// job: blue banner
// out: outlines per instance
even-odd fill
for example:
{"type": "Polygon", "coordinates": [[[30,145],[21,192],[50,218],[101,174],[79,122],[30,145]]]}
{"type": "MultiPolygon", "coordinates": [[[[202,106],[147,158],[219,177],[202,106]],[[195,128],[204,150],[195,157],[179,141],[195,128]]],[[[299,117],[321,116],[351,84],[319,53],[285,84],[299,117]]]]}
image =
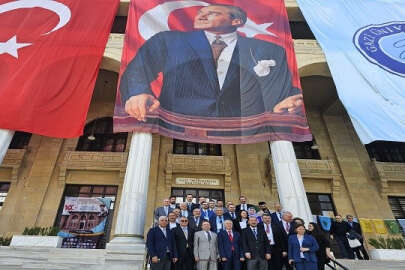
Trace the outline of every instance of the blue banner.
{"type": "Polygon", "coordinates": [[[338,95],[346,109],[361,141],[365,144],[378,140],[405,142],[405,0],[337,0],[333,1],[317,0],[296,0],[305,18],[324,52],[337,89],[338,95]]]}

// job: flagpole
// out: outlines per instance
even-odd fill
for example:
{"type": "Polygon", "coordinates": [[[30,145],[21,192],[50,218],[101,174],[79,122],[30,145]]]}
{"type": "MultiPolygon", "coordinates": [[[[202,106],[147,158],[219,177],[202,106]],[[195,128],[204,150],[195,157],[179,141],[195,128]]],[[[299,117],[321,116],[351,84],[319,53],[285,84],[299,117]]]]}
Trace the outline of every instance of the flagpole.
{"type": "Polygon", "coordinates": [[[14,134],[14,131],[10,130],[0,129],[0,166],[6,154],[12,139],[14,134]]]}
{"type": "Polygon", "coordinates": [[[313,219],[306,194],[300,171],[294,150],[292,143],[289,141],[275,141],[270,143],[272,157],[280,202],[284,210],[290,211],[294,217],[299,217],[303,219],[306,224],[313,221],[313,219]]]}

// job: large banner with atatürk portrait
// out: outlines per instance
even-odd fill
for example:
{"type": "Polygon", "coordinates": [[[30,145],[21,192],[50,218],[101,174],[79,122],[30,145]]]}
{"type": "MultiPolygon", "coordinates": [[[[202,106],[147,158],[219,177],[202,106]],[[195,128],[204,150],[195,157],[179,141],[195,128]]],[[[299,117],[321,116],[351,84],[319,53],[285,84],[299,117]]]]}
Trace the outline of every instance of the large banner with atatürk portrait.
{"type": "Polygon", "coordinates": [[[151,132],[189,141],[224,144],[252,143],[271,140],[307,141],[312,139],[307,123],[289,24],[283,0],[266,1],[262,0],[208,0],[204,1],[182,0],[169,1],[161,0],[132,0],[130,6],[114,118],[114,132],[151,132]]]}

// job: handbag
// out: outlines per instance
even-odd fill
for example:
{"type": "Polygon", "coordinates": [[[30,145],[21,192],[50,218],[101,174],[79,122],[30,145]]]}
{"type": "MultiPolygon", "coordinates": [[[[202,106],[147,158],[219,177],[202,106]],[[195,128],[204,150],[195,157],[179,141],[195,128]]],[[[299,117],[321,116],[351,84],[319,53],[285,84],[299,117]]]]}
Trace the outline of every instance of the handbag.
{"type": "Polygon", "coordinates": [[[349,246],[352,248],[356,248],[361,246],[361,244],[359,240],[357,239],[349,239],[348,237],[349,246]]]}

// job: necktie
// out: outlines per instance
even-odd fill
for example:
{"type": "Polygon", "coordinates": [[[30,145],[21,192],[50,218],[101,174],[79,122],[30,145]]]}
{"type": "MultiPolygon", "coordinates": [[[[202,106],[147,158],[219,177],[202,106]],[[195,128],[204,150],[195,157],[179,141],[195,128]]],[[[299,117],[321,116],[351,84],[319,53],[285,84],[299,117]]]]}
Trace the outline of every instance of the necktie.
{"type": "Polygon", "coordinates": [[[167,234],[166,236],[166,229],[164,229],[166,228],[162,229],[162,231],[166,239],[167,234]]]}
{"type": "MultiPolygon", "coordinates": [[[[269,234],[270,234],[270,227],[269,226],[271,225],[267,224],[266,225],[266,233],[269,234]]],[[[272,241],[271,240],[270,238],[269,241],[270,245],[272,241]]]]}
{"type": "Polygon", "coordinates": [[[231,213],[232,219],[235,219],[235,214],[233,212],[231,213]]]}
{"type": "Polygon", "coordinates": [[[255,238],[257,239],[257,233],[256,228],[252,228],[255,238]]]}
{"type": "Polygon", "coordinates": [[[286,226],[286,230],[287,234],[289,234],[290,226],[290,225],[287,221],[286,226]]]}
{"type": "Polygon", "coordinates": [[[168,216],[168,207],[166,206],[164,207],[166,216],[168,216]]]}
{"type": "Polygon", "coordinates": [[[218,35],[216,35],[214,40],[211,45],[212,52],[216,68],[218,66],[217,63],[220,56],[220,55],[224,49],[227,45],[224,41],[219,38],[222,38],[218,35]]]}
{"type": "MultiPolygon", "coordinates": [[[[228,236],[230,240],[231,243],[233,243],[233,237],[231,231],[228,231],[228,236]]],[[[232,251],[234,251],[234,247],[232,244],[232,251]]]]}
{"type": "Polygon", "coordinates": [[[208,241],[210,242],[211,240],[211,236],[209,232],[207,232],[208,241]]]}
{"type": "Polygon", "coordinates": [[[185,236],[186,239],[188,239],[188,237],[187,230],[183,228],[183,232],[185,236]]]}

